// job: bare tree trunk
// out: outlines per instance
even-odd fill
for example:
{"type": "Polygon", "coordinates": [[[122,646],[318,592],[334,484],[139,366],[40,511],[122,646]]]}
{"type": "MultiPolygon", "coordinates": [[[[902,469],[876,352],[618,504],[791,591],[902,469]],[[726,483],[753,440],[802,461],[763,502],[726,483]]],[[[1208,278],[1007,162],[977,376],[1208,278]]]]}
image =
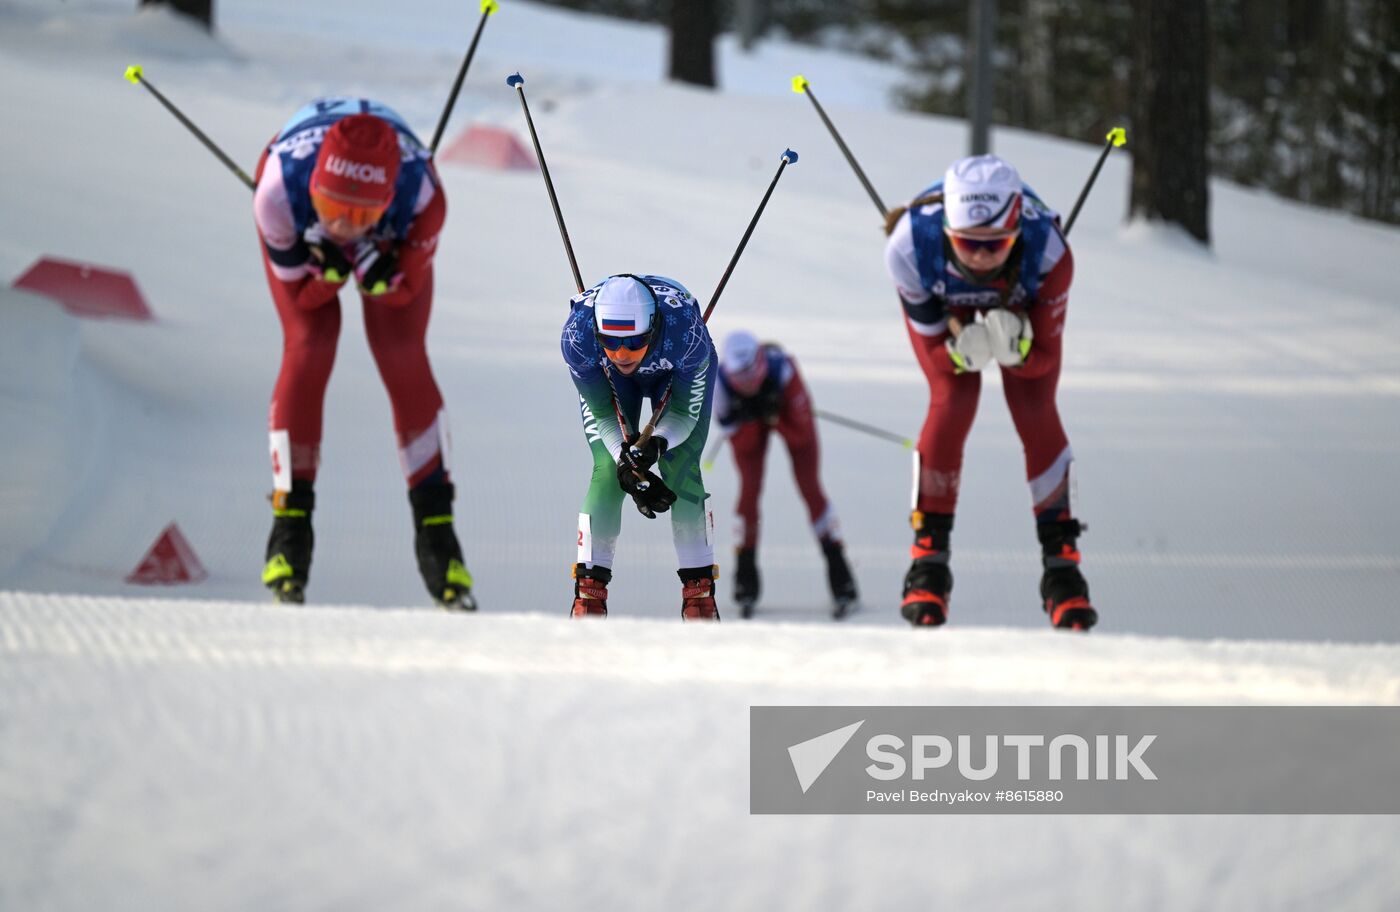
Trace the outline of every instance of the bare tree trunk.
{"type": "Polygon", "coordinates": [[[198,20],[206,29],[213,30],[213,0],[140,0],[140,6],[153,5],[168,5],[178,12],[198,20]]]}
{"type": "Polygon", "coordinates": [[[1203,243],[1209,244],[1209,206],[1207,146],[1209,131],[1208,33],[1206,0],[1134,0],[1134,46],[1132,106],[1133,165],[1130,215],[1179,224],[1203,243]]]}
{"type": "Polygon", "coordinates": [[[1025,0],[1024,23],[1021,33],[1022,57],[1022,70],[1018,81],[1025,86],[1026,100],[1025,123],[1032,130],[1044,131],[1049,129],[1055,117],[1053,88],[1054,72],[1054,55],[1052,19],[1056,12],[1056,0],[1025,0]]]}
{"type": "Polygon", "coordinates": [[[719,29],[719,0],[671,0],[669,17],[670,37],[670,62],[669,75],[671,79],[712,88],[716,85],[713,44],[719,29]]]}

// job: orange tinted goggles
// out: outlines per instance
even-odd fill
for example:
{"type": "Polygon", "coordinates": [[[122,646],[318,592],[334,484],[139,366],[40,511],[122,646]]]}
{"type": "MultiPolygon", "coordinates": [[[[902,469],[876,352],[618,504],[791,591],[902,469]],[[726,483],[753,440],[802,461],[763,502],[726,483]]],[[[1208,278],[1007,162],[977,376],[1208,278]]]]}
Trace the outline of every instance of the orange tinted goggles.
{"type": "Polygon", "coordinates": [[[329,227],[334,225],[359,231],[364,231],[374,226],[383,216],[388,208],[388,204],[369,206],[362,203],[354,203],[333,197],[312,188],[310,194],[313,206],[321,222],[329,227]]]}
{"type": "Polygon", "coordinates": [[[1015,244],[1019,237],[1019,232],[1013,232],[1009,234],[992,236],[971,236],[946,229],[945,233],[954,251],[962,258],[980,253],[1001,254],[1008,252],[1015,244]]]}
{"type": "Polygon", "coordinates": [[[625,345],[614,348],[604,348],[604,353],[607,358],[614,363],[629,364],[640,361],[645,357],[647,345],[643,344],[640,348],[635,348],[625,345]]]}

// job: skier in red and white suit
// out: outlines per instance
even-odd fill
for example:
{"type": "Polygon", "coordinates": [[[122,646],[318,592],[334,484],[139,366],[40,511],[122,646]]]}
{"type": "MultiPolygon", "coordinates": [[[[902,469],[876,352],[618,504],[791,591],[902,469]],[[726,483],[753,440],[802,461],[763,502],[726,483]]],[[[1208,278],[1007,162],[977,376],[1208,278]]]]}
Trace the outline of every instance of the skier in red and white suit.
{"type": "Polygon", "coordinates": [[[918,471],[914,495],[912,564],[905,580],[902,613],[913,625],[932,626],[945,622],[953,579],[949,566],[949,540],[958,497],[964,446],[976,413],[983,369],[995,362],[999,365],[1004,395],[1023,446],[1044,571],[1040,585],[1042,605],[1054,626],[1084,630],[1097,622],[1075,543],[1083,528],[1073,514],[1071,474],[1073,455],[1055,403],[1073,259],[1055,214],[1021,180],[1013,166],[994,156],[982,155],[955,161],[942,181],[928,188],[907,207],[890,213],[886,263],[903,303],[909,336],[930,388],[930,405],[918,444],[918,471]]]}
{"type": "Polygon", "coordinates": [[[856,586],[844,556],[836,514],[819,483],[819,443],[812,403],[794,359],[774,343],[761,343],[750,333],[742,330],[731,333],[725,340],[714,409],[721,428],[730,440],[741,483],[736,511],[739,522],[734,596],[745,616],[751,614],[761,590],[756,554],[760,525],[759,505],[769,438],[775,431],[787,446],[797,486],[808,509],[812,531],[826,558],[829,584],[840,617],[857,598],[856,586]]]}
{"type": "Polygon", "coordinates": [[[453,488],[447,463],[448,431],[443,401],[429,365],[425,341],[433,294],[432,260],[446,213],[445,197],[428,152],[394,111],[369,99],[338,97],[314,101],[297,112],[268,146],[258,166],[254,210],[268,282],[284,333],[283,358],[268,417],[274,480],[274,521],[262,580],[281,601],[300,602],[309,574],[313,542],[311,519],[322,429],[322,409],[341,324],[340,293],[346,285],[358,286],[369,344],[390,399],[415,527],[415,550],[422,577],[432,597],[445,608],[472,609],[471,583],[453,527],[453,488]]]}

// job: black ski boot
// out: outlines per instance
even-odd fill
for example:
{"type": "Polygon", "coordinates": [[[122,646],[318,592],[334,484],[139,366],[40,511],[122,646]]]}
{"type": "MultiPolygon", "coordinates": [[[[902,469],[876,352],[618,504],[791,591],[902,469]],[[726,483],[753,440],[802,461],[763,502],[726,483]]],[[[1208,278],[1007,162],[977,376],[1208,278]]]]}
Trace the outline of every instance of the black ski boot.
{"type": "Polygon", "coordinates": [[[272,592],[277,602],[303,605],[314,545],[314,537],[311,520],[315,500],[312,483],[304,480],[293,481],[292,491],[275,491],[272,496],[274,519],[266,549],[262,581],[272,592]]]}
{"type": "Polygon", "coordinates": [[[845,557],[842,542],[831,538],[822,538],[820,543],[827,565],[827,577],[833,600],[832,617],[839,620],[845,617],[858,600],[856,584],[845,557]]]}
{"type": "Polygon", "coordinates": [[[760,577],[756,561],[756,549],[751,547],[747,548],[742,547],[736,550],[736,568],[733,595],[735,602],[740,606],[741,618],[751,618],[761,591],[760,577]]]}
{"type": "Polygon", "coordinates": [[[1085,528],[1075,519],[1038,524],[1037,531],[1042,548],[1042,560],[1044,571],[1040,584],[1041,605],[1055,628],[1086,631],[1095,625],[1099,616],[1090,602],[1088,585],[1079,568],[1081,557],[1076,546],[1077,538],[1085,528]]]}
{"type": "Polygon", "coordinates": [[[453,528],[452,502],[456,491],[451,483],[430,482],[419,485],[409,491],[415,530],[415,552],[420,572],[429,593],[440,607],[450,610],[475,611],[478,605],[471,592],[472,577],[465,567],[461,548],[453,528]]]}
{"type": "Polygon", "coordinates": [[[947,620],[949,597],[954,583],[949,564],[949,540],[954,518],[952,514],[924,514],[916,510],[910,519],[915,531],[914,543],[911,547],[912,564],[905,577],[901,615],[915,627],[941,626],[947,620]]]}
{"type": "Polygon", "coordinates": [[[607,617],[607,587],[610,582],[612,574],[609,568],[597,566],[590,568],[581,563],[574,565],[575,593],[570,616],[577,618],[593,616],[598,617],[607,617]]]}

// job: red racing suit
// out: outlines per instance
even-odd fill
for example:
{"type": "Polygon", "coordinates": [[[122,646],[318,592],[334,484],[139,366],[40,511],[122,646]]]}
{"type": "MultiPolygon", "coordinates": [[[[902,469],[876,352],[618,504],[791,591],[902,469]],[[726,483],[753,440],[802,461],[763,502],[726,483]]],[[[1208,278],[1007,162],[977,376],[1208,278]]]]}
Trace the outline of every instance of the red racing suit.
{"type": "MultiPolygon", "coordinates": [[[[310,256],[290,207],[282,169],[265,152],[257,170],[254,211],[268,283],[283,329],[283,355],[268,417],[275,490],[289,490],[293,479],[314,481],[318,466],[324,396],[334,361],[341,320],[339,293],[344,286],[321,281],[312,270],[310,256]]],[[[446,213],[446,201],[430,162],[413,205],[413,217],[404,236],[380,239],[381,250],[396,249],[402,280],[394,290],[377,296],[361,296],[367,339],[391,403],[403,472],[410,488],[429,478],[449,482],[446,458],[448,431],[442,396],[431,371],[425,341],[433,294],[432,260],[446,213]]],[[[353,250],[342,250],[353,261],[353,250]]]]}
{"type": "MultiPolygon", "coordinates": [[[[929,385],[930,399],[917,450],[919,461],[913,508],[924,513],[953,514],[957,504],[965,443],[977,411],[982,372],[958,373],[944,345],[949,337],[948,316],[969,324],[977,312],[1002,303],[1030,320],[1034,341],[1023,365],[1000,368],[1004,395],[1024,451],[1026,474],[1038,522],[1071,519],[1071,470],[1073,455],[1056,403],[1069,289],[1073,278],[1073,257],[1053,213],[1045,211],[1035,261],[1029,262],[1021,245],[1014,249],[1002,274],[989,282],[974,282],[960,270],[953,256],[938,258],[940,276],[928,276],[929,252],[917,250],[909,211],[897,222],[886,247],[886,263],[904,304],[906,325],[915,353],[929,385]],[[953,289],[971,290],[968,294],[953,294],[953,289]]],[[[938,218],[937,206],[923,216],[938,218]]]]}
{"type": "Polygon", "coordinates": [[[728,434],[741,483],[736,510],[738,521],[736,537],[741,548],[756,548],[760,529],[760,502],[769,437],[776,431],[787,447],[796,484],[808,510],[813,534],[819,539],[839,540],[837,517],[819,480],[819,443],[812,403],[794,359],[775,344],[763,343],[757,357],[767,359],[767,375],[757,391],[745,397],[737,392],[722,368],[713,409],[722,429],[728,434]]]}

